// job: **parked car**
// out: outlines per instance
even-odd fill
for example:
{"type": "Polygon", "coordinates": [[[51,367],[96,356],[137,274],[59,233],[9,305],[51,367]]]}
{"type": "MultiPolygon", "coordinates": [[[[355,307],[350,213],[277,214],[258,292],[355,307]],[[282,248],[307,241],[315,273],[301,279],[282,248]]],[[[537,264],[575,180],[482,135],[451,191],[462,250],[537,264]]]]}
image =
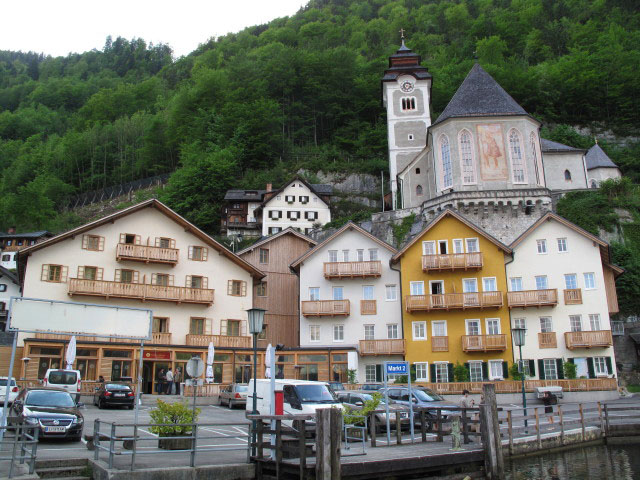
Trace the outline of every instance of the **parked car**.
{"type": "Polygon", "coordinates": [[[93,404],[98,406],[99,410],[109,406],[125,406],[132,410],[135,405],[135,394],[128,384],[116,383],[105,383],[96,389],[93,399],[93,404]]]}
{"type": "Polygon", "coordinates": [[[12,377],[10,382],[8,381],[8,377],[0,377],[0,405],[3,405],[8,391],[8,402],[10,406],[19,394],[19,388],[17,385],[15,378],[12,377]]]}
{"type": "Polygon", "coordinates": [[[219,405],[225,404],[231,409],[238,405],[246,405],[247,399],[248,386],[245,384],[231,384],[222,390],[219,395],[219,405]]]}
{"type": "MultiPolygon", "coordinates": [[[[441,408],[441,417],[446,420],[453,412],[445,409],[448,408],[457,409],[458,406],[449,402],[431,390],[424,388],[412,388],[413,406],[420,408],[436,407],[441,408]]],[[[392,387],[386,389],[389,399],[401,405],[409,407],[409,391],[408,387],[392,387]]],[[[427,429],[430,430],[434,420],[437,416],[437,410],[427,410],[427,429]]],[[[414,416],[414,421],[421,419],[419,413],[415,411],[414,416]]],[[[384,395],[386,394],[384,389],[379,392],[384,395]]]]}
{"type": "Polygon", "coordinates": [[[8,422],[13,425],[23,423],[27,425],[34,425],[39,427],[39,438],[55,438],[70,439],[74,441],[81,441],[84,419],[80,409],[83,405],[74,401],[71,394],[63,389],[53,388],[36,387],[23,389],[13,403],[9,415],[8,422]]]}
{"type": "Polygon", "coordinates": [[[344,386],[342,382],[333,381],[329,381],[328,384],[329,388],[331,388],[334,392],[343,391],[345,390],[344,386]]]}
{"type": "MultiPolygon", "coordinates": [[[[338,398],[343,404],[348,406],[355,410],[360,410],[364,408],[365,402],[374,399],[371,394],[364,392],[348,391],[338,393],[338,398]]],[[[409,412],[407,408],[403,406],[389,401],[389,419],[391,428],[395,428],[396,425],[397,415],[400,415],[401,427],[409,424],[409,412]]],[[[375,413],[376,421],[376,433],[380,433],[383,429],[386,429],[386,412],[375,413]]],[[[385,398],[382,398],[377,410],[386,410],[385,398]]]]}
{"type": "Polygon", "coordinates": [[[45,374],[44,378],[42,382],[45,387],[61,388],[72,394],[79,394],[81,389],[81,375],[79,370],[48,369],[45,374]]]}
{"type": "Polygon", "coordinates": [[[381,390],[384,386],[383,384],[373,383],[366,383],[361,386],[360,390],[365,391],[377,391],[381,390]]]}

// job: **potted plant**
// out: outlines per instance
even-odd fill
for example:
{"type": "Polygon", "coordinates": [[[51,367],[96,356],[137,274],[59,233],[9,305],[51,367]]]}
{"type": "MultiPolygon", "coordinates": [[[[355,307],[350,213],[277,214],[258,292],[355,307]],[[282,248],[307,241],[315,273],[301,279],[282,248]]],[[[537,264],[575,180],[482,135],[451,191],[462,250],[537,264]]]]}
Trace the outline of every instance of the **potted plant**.
{"type": "Polygon", "coordinates": [[[190,407],[184,402],[168,403],[161,400],[157,400],[157,406],[149,412],[153,423],[160,425],[173,424],[165,426],[154,426],[150,428],[151,432],[159,436],[159,442],[158,447],[162,449],[175,450],[185,450],[191,448],[192,442],[191,438],[171,438],[174,437],[184,437],[192,434],[192,428],[190,424],[196,423],[200,410],[196,408],[195,415],[190,407]]]}

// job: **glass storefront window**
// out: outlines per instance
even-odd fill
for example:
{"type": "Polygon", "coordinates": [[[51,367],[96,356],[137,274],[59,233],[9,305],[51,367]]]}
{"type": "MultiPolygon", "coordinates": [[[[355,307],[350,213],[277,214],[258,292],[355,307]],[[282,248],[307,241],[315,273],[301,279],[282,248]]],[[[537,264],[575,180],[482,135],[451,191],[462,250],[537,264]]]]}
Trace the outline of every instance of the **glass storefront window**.
{"type": "Polygon", "coordinates": [[[314,364],[312,365],[305,365],[301,366],[300,371],[300,380],[318,381],[318,366],[314,364]]]}
{"type": "Polygon", "coordinates": [[[332,354],[332,361],[335,362],[347,362],[347,354],[343,353],[339,354],[332,354]]]}
{"type": "Polygon", "coordinates": [[[131,372],[131,361],[112,361],[111,380],[116,381],[120,380],[124,377],[132,377],[131,372]]]}
{"type": "Polygon", "coordinates": [[[247,383],[251,380],[252,376],[252,369],[251,365],[236,365],[235,369],[234,382],[237,383],[247,383]]]}
{"type": "Polygon", "coordinates": [[[292,355],[279,355],[277,358],[277,362],[280,363],[293,363],[294,361],[294,356],[292,355]]]}
{"type": "Polygon", "coordinates": [[[131,353],[133,353],[129,350],[104,350],[103,352],[103,356],[105,357],[126,358],[131,358],[131,353]]]}
{"type": "Polygon", "coordinates": [[[302,363],[305,362],[327,362],[328,358],[327,355],[316,355],[311,354],[307,355],[299,355],[298,358],[298,362],[302,363]]]}
{"type": "Polygon", "coordinates": [[[58,355],[59,357],[61,349],[59,348],[43,347],[31,347],[30,352],[33,355],[58,355]]]}
{"type": "Polygon", "coordinates": [[[76,359],[76,369],[80,371],[80,375],[82,380],[86,380],[93,381],[97,380],[96,368],[97,360],[89,359],[76,359]]]}
{"type": "Polygon", "coordinates": [[[214,362],[229,362],[230,360],[230,355],[228,354],[215,354],[214,352],[214,362]]]}

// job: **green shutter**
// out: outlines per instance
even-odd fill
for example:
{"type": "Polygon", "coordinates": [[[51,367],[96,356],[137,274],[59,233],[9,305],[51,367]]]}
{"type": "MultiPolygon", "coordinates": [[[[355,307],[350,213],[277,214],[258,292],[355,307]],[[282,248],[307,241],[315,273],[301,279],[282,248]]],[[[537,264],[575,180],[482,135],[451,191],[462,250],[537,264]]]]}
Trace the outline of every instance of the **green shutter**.
{"type": "Polygon", "coordinates": [[[544,366],[544,361],[541,359],[539,359],[538,362],[539,375],[539,379],[543,380],[545,379],[544,366]]]}
{"type": "Polygon", "coordinates": [[[563,361],[560,357],[559,359],[556,359],[557,369],[557,373],[558,379],[564,379],[564,372],[563,365],[563,361]]]}
{"type": "Polygon", "coordinates": [[[509,362],[505,361],[503,363],[503,378],[506,379],[507,379],[509,374],[508,371],[508,363],[509,362]]]}
{"type": "Polygon", "coordinates": [[[435,364],[431,364],[430,367],[430,379],[429,379],[431,383],[436,383],[436,373],[435,364]]]}
{"type": "Polygon", "coordinates": [[[574,358],[568,358],[567,361],[568,362],[572,364],[576,363],[574,362],[574,358]]]}
{"type": "Polygon", "coordinates": [[[611,375],[613,374],[612,362],[611,357],[605,357],[606,364],[607,368],[608,374],[611,375]]]}
{"type": "Polygon", "coordinates": [[[488,363],[486,362],[482,362],[482,369],[483,381],[487,381],[489,380],[488,371],[488,363]]]}
{"type": "Polygon", "coordinates": [[[453,382],[454,380],[454,365],[451,363],[450,363],[446,366],[448,366],[448,380],[449,382],[453,382]]]}
{"type": "Polygon", "coordinates": [[[377,383],[378,382],[380,382],[384,381],[384,378],[381,364],[376,364],[376,374],[375,374],[377,383]]]}
{"type": "Polygon", "coordinates": [[[595,378],[595,373],[594,362],[592,357],[587,357],[588,374],[589,378],[595,378]]]}
{"type": "Polygon", "coordinates": [[[536,374],[535,361],[533,360],[529,360],[529,375],[533,378],[536,374]]]}

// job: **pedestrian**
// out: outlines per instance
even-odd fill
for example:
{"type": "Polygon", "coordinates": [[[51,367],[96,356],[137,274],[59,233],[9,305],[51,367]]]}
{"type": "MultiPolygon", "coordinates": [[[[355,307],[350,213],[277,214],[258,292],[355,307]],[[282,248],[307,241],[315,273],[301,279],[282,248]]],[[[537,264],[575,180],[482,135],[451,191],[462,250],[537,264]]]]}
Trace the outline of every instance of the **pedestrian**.
{"type": "Polygon", "coordinates": [[[462,391],[463,395],[459,403],[461,408],[467,409],[469,408],[473,408],[475,404],[475,400],[470,397],[469,396],[469,391],[465,389],[465,390],[462,391]]]}
{"type": "Polygon", "coordinates": [[[166,392],[167,396],[172,394],[172,389],[174,385],[173,381],[174,381],[172,369],[168,368],[166,374],[165,373],[166,387],[166,392]]]}
{"type": "Polygon", "coordinates": [[[549,424],[553,425],[554,421],[553,406],[551,405],[557,404],[557,398],[548,391],[544,391],[544,395],[542,400],[545,406],[545,414],[547,414],[549,424]]]}
{"type": "Polygon", "coordinates": [[[165,374],[164,368],[160,368],[157,373],[156,380],[156,390],[157,394],[161,394],[164,392],[165,374]]]}
{"type": "Polygon", "coordinates": [[[180,395],[180,387],[182,379],[182,375],[181,368],[177,367],[174,372],[173,378],[174,378],[175,389],[175,393],[176,395],[180,395]]]}
{"type": "Polygon", "coordinates": [[[100,374],[98,381],[98,383],[105,383],[105,380],[103,376],[101,375],[100,374]]]}

